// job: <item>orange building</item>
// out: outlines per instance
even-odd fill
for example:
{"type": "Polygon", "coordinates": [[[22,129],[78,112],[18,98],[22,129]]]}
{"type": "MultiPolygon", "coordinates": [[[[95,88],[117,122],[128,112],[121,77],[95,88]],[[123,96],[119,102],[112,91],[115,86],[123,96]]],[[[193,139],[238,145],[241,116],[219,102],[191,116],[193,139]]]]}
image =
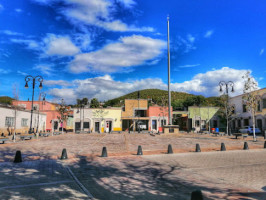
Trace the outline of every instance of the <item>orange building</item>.
{"type": "MultiPolygon", "coordinates": [[[[58,117],[60,117],[60,113],[57,110],[57,108],[58,104],[51,103],[47,101],[34,101],[33,104],[33,109],[34,111],[38,111],[47,115],[46,122],[46,131],[51,131],[53,130],[58,132],[60,127],[61,129],[62,125],[59,121],[58,117]]],[[[31,110],[32,102],[30,101],[13,101],[12,104],[23,108],[26,110],[31,110]]],[[[63,123],[63,129],[64,128],[66,128],[66,122],[63,123]]]]}

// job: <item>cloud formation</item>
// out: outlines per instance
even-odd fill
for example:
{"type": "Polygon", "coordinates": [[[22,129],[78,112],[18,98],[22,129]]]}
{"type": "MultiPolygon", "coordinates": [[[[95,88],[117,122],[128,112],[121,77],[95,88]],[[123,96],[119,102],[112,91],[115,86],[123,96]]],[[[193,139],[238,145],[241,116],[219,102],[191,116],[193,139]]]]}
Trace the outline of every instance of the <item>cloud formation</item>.
{"type": "Polygon", "coordinates": [[[76,55],[74,59],[70,64],[69,68],[71,72],[75,73],[90,72],[114,72],[122,68],[135,66],[143,64],[154,59],[160,55],[166,47],[166,42],[158,39],[153,39],[149,37],[145,37],[140,35],[134,35],[129,37],[121,37],[118,42],[112,43],[107,45],[100,50],[88,53],[76,55]]]}
{"type": "Polygon", "coordinates": [[[212,30],[208,30],[204,35],[205,38],[209,38],[213,35],[214,31],[212,30]]]}
{"type": "MultiPolygon", "coordinates": [[[[153,88],[167,90],[167,84],[163,82],[161,78],[150,78],[138,80],[130,81],[116,81],[109,75],[92,78],[81,80],[76,80],[69,82],[69,86],[67,86],[67,83],[62,81],[57,82],[50,81],[50,83],[55,83],[48,86],[56,86],[56,84],[64,87],[60,88],[50,89],[48,93],[56,99],[60,98],[64,98],[68,103],[75,103],[77,98],[89,97],[89,99],[93,98],[97,98],[102,101],[118,97],[134,91],[145,89],[151,89],[153,88]]],[[[243,81],[242,77],[248,70],[240,70],[227,67],[223,67],[223,68],[202,73],[195,75],[191,80],[180,83],[171,83],[171,90],[174,91],[185,92],[199,95],[210,96],[218,96],[222,94],[219,91],[219,81],[225,81],[227,82],[233,79],[235,92],[234,94],[229,93],[232,96],[242,94],[243,90],[243,81]]]]}
{"type": "MultiPolygon", "coordinates": [[[[149,32],[154,31],[152,27],[137,27],[134,25],[129,25],[125,23],[120,20],[115,18],[114,14],[118,8],[113,0],[90,0],[86,1],[78,0],[34,0],[41,4],[54,6],[57,3],[63,3],[65,6],[58,10],[64,16],[72,23],[75,25],[80,25],[80,23],[93,26],[99,27],[109,31],[114,31],[121,32],[132,31],[136,32],[149,31],[149,32]]],[[[133,0],[118,0],[117,2],[121,3],[125,8],[130,9],[137,3],[133,0]]]]}

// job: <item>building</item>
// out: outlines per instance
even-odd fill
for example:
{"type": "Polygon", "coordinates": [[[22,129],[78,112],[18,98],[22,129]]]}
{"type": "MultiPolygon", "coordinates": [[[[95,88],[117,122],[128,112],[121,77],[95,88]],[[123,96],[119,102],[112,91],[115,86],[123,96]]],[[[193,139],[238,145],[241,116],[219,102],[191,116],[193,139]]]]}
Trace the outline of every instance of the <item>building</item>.
{"type": "MultiPolygon", "coordinates": [[[[60,114],[57,110],[58,104],[51,103],[47,101],[34,101],[33,104],[33,110],[37,112],[41,112],[46,114],[46,131],[59,131],[59,130],[62,126],[59,119],[57,119],[61,116],[60,114]]],[[[31,110],[32,102],[30,101],[13,101],[12,104],[16,106],[19,106],[25,109],[26,110],[31,110]]],[[[63,128],[66,128],[66,122],[63,123],[63,128]]]]}
{"type": "MultiPolygon", "coordinates": [[[[163,131],[163,126],[168,124],[169,121],[168,116],[168,107],[164,106],[165,107],[161,106],[156,105],[152,106],[149,106],[148,110],[149,124],[149,129],[150,131],[161,132],[163,131]]],[[[172,112],[172,107],[171,110],[172,112]]]]}
{"type": "MultiPolygon", "coordinates": [[[[229,100],[230,105],[234,106],[234,114],[233,119],[230,124],[231,129],[236,130],[244,127],[245,126],[252,126],[253,124],[252,116],[250,111],[248,110],[247,110],[246,106],[243,101],[243,98],[244,94],[233,97],[232,96],[229,100]]],[[[262,88],[264,89],[257,90],[253,92],[258,98],[258,104],[255,115],[255,123],[256,127],[261,129],[261,131],[265,131],[266,129],[266,88],[262,88]]]]}
{"type": "MultiPolygon", "coordinates": [[[[6,134],[10,134],[14,133],[14,131],[17,133],[23,133],[28,132],[30,128],[31,112],[32,111],[25,110],[20,108],[16,106],[6,106],[0,105],[0,114],[1,112],[0,119],[0,132],[6,134]]],[[[32,127],[35,132],[38,128],[38,131],[44,131],[46,126],[46,114],[44,113],[34,111],[32,117],[32,127]]]]}
{"type": "Polygon", "coordinates": [[[121,116],[122,122],[122,130],[125,131],[130,131],[147,130],[149,129],[149,125],[148,106],[148,100],[146,99],[125,99],[125,104],[122,110],[122,118],[121,116]]]}
{"type": "Polygon", "coordinates": [[[122,125],[121,116],[121,108],[74,108],[73,113],[73,118],[74,128],[75,132],[80,131],[91,132],[108,133],[114,131],[121,131],[122,129],[121,123],[122,125]]]}
{"type": "Polygon", "coordinates": [[[191,120],[191,122],[188,122],[188,126],[189,125],[192,127],[188,127],[188,130],[194,129],[197,133],[198,132],[202,130],[211,130],[211,128],[222,128],[223,126],[220,121],[220,119],[218,115],[219,107],[213,107],[205,106],[207,107],[195,106],[189,106],[188,109],[188,120],[191,120]]]}

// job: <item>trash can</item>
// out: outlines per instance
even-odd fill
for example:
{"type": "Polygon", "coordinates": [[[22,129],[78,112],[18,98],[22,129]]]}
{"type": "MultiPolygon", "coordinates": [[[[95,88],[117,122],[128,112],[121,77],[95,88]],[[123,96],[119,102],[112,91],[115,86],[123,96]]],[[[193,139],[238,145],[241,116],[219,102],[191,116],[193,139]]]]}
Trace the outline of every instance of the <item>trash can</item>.
{"type": "Polygon", "coordinates": [[[219,132],[219,128],[215,128],[215,132],[219,132]]]}
{"type": "Polygon", "coordinates": [[[211,132],[214,133],[215,132],[215,128],[211,128],[211,132]]]}

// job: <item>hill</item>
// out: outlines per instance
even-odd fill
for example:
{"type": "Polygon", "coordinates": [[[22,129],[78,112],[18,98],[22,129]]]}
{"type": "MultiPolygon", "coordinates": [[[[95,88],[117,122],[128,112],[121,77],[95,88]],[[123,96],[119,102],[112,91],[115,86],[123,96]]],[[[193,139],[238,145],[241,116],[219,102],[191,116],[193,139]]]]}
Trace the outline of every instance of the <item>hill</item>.
{"type": "Polygon", "coordinates": [[[8,104],[11,105],[12,103],[13,98],[6,96],[1,96],[0,99],[0,103],[4,104],[8,104]]]}
{"type": "MultiPolygon", "coordinates": [[[[220,98],[218,97],[213,97],[205,98],[204,96],[200,95],[195,95],[182,92],[176,92],[172,91],[171,94],[171,103],[173,107],[174,110],[179,110],[192,105],[211,106],[219,106],[220,104],[220,98]]],[[[149,104],[168,105],[168,91],[164,90],[156,89],[144,89],[146,90],[141,90],[139,91],[140,95],[140,99],[149,99],[149,104]]],[[[105,107],[109,106],[114,107],[120,107],[124,105],[124,100],[127,99],[137,99],[138,97],[138,91],[137,91],[130,93],[123,96],[106,101],[104,105],[105,107]]]]}

